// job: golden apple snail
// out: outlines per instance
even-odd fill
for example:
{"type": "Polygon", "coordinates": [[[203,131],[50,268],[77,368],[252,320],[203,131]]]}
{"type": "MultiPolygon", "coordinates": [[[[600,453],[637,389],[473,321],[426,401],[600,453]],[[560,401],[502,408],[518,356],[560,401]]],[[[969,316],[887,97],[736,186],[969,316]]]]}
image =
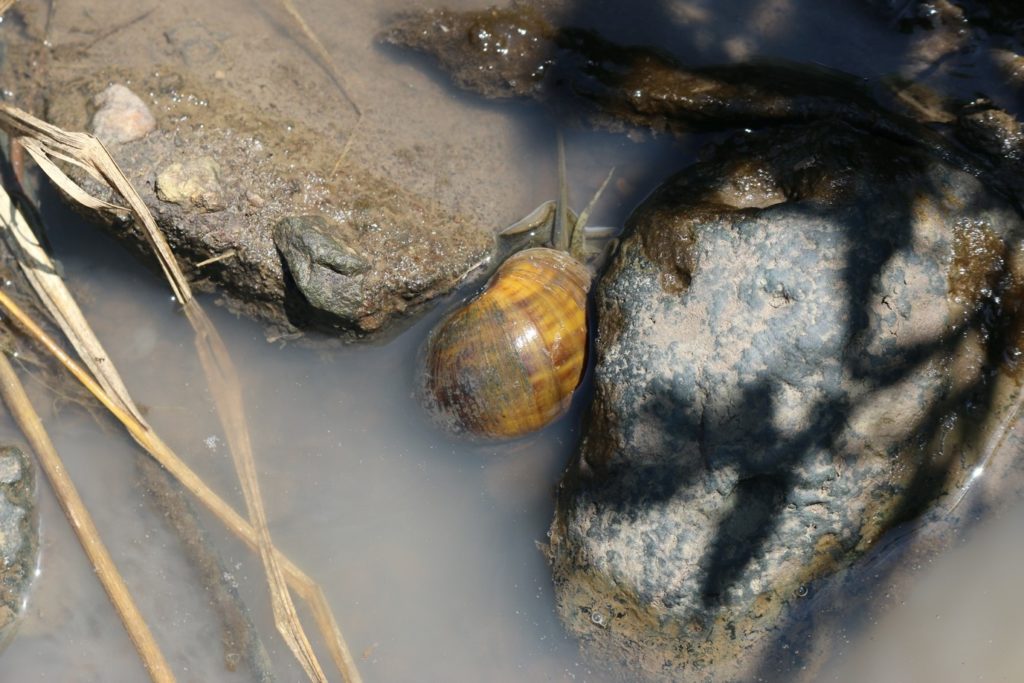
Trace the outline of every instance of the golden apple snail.
{"type": "Polygon", "coordinates": [[[550,236],[551,247],[535,247],[516,252],[502,261],[481,292],[447,315],[431,333],[426,346],[424,400],[440,422],[451,430],[489,438],[513,438],[538,430],[565,412],[584,373],[588,342],[587,298],[594,271],[588,261],[584,233],[585,219],[611,176],[611,172],[578,219],[566,207],[564,156],[559,140],[560,199],[546,204],[499,235],[510,240],[526,232],[535,240],[537,235],[550,236]]]}

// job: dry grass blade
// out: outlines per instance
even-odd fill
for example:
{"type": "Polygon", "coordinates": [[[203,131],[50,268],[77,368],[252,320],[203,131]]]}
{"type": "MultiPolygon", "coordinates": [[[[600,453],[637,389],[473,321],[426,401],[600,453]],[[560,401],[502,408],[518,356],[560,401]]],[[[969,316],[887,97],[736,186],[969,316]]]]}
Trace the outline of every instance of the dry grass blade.
{"type": "Polygon", "coordinates": [[[359,120],[362,116],[362,111],[354,99],[349,93],[342,77],[335,67],[328,52],[313,30],[304,19],[291,0],[280,0],[282,6],[297,24],[306,38],[310,42],[322,63],[323,68],[327,71],[342,95],[352,108],[359,120]]]}
{"type": "MultiPolygon", "coordinates": [[[[169,246],[141,198],[99,141],[91,135],[64,131],[13,107],[0,104],[0,125],[20,142],[52,180],[73,198],[93,207],[98,201],[71,180],[53,162],[53,157],[75,164],[110,187],[124,198],[132,214],[140,224],[176,297],[184,306],[195,329],[197,345],[227,438],[242,487],[254,532],[251,540],[259,550],[267,572],[276,625],[311,680],[326,680],[302,628],[279,567],[280,555],[272,544],[258,486],[243,406],[241,387],[228,354],[216,330],[194,300],[189,285],[178,265],[169,246]]],[[[351,658],[335,624],[332,631],[325,630],[323,621],[317,619],[318,624],[343,675],[351,681],[351,658]]],[[[127,414],[136,427],[130,430],[136,439],[156,436],[134,415],[127,414]]],[[[129,412],[108,398],[108,408],[122,414],[129,412]]],[[[197,482],[181,482],[189,489],[202,483],[191,471],[197,482]]],[[[166,452],[171,451],[160,442],[166,452]]]]}
{"type": "Polygon", "coordinates": [[[196,333],[196,346],[217,409],[240,480],[249,518],[257,531],[257,546],[271,585],[272,605],[278,630],[297,658],[310,679],[326,683],[327,679],[302,628],[281,569],[275,555],[268,527],[254,463],[241,392],[237,390],[240,384],[223,342],[195,300],[185,303],[185,311],[196,333]]]}
{"type": "MultiPolygon", "coordinates": [[[[38,342],[59,362],[122,423],[137,442],[142,446],[229,529],[253,549],[258,548],[258,535],[255,529],[218,495],[153,432],[117,404],[88,373],[64,352],[7,294],[0,290],[0,304],[23,329],[38,342]]],[[[290,587],[309,603],[336,665],[348,683],[361,683],[361,679],[348,647],[318,584],[275,548],[273,552],[290,587]]]]}
{"type": "Polygon", "coordinates": [[[172,683],[175,679],[152,634],[140,613],[99,534],[89,513],[66,471],[23,387],[5,354],[0,353],[0,392],[10,411],[32,448],[85,552],[93,566],[96,574],[120,617],[152,680],[158,683],[172,683]]]}
{"type": "Polygon", "coordinates": [[[16,208],[7,192],[0,186],[0,217],[6,229],[4,235],[24,274],[44,306],[70,341],[80,356],[106,391],[117,399],[121,407],[131,412],[142,423],[142,415],[132,400],[123,382],[99,341],[95,336],[74,299],[57,273],[55,266],[29,225],[16,208]]]}
{"type": "MultiPolygon", "coordinates": [[[[4,188],[0,185],[0,222],[5,230],[2,235],[34,292],[108,395],[123,409],[129,412],[142,424],[149,428],[113,364],[89,325],[46,251],[39,242],[29,222],[4,188]]],[[[139,462],[150,497],[178,534],[196,567],[204,577],[206,588],[219,611],[226,640],[232,644],[248,643],[249,665],[257,671],[267,670],[265,654],[237,594],[231,592],[223,578],[223,567],[219,557],[197,531],[199,523],[189,506],[172,488],[170,475],[146,455],[140,455],[147,460],[139,462]]],[[[15,143],[12,147],[12,159],[18,147],[15,143]]]]}
{"type": "Polygon", "coordinates": [[[93,198],[63,173],[51,159],[56,158],[78,166],[116,191],[126,201],[131,212],[141,223],[146,236],[176,297],[183,303],[192,299],[191,290],[170,249],[142,199],[98,139],[89,134],[65,131],[9,105],[0,105],[0,126],[20,142],[55,183],[72,198],[86,206],[102,205],[107,208],[113,206],[93,198]]]}
{"type": "Polygon", "coordinates": [[[85,192],[76,184],[47,156],[45,148],[32,139],[20,138],[26,151],[30,154],[40,167],[56,184],[64,189],[74,201],[90,209],[124,213],[128,212],[127,208],[104,201],[94,197],[85,192]]]}
{"type": "Polygon", "coordinates": [[[341,75],[335,67],[333,62],[325,47],[294,5],[291,0],[280,0],[280,4],[295,22],[312,47],[322,65],[345,100],[349,103],[356,116],[356,121],[345,142],[341,152],[332,170],[332,175],[338,172],[351,147],[363,118],[362,111],[355,100],[350,94],[341,75]]]}

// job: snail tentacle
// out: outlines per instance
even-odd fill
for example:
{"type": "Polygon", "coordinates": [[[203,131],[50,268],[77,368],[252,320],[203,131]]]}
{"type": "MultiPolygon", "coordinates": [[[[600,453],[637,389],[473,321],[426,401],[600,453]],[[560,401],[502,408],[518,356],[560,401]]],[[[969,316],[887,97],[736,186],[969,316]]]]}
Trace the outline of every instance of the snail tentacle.
{"type": "Polygon", "coordinates": [[[606,256],[615,245],[614,234],[588,235],[584,224],[612,176],[611,171],[579,217],[568,208],[564,144],[558,135],[559,199],[545,202],[527,216],[499,232],[497,253],[488,266],[496,268],[482,291],[444,318],[427,339],[424,398],[442,424],[453,430],[491,438],[515,438],[539,429],[566,412],[584,373],[588,346],[587,298],[594,272],[587,248],[592,236],[606,244],[597,252],[606,256]]]}
{"type": "Polygon", "coordinates": [[[588,262],[586,242],[589,236],[585,226],[597,202],[614,175],[616,168],[612,167],[599,187],[583,210],[574,221],[569,252],[573,257],[582,262],[588,262]]]}

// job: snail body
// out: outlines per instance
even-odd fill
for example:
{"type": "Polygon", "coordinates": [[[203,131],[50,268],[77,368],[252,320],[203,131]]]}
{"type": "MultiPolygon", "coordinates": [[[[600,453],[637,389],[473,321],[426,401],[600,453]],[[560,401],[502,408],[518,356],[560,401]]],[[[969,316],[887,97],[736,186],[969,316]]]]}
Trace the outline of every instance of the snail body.
{"type": "Polygon", "coordinates": [[[452,430],[492,438],[512,438],[535,431],[566,412],[584,371],[587,345],[587,297],[592,277],[589,268],[565,252],[549,248],[532,248],[514,254],[502,263],[481,293],[448,315],[432,333],[426,352],[427,396],[442,422],[452,430]]]}
{"type": "MultiPolygon", "coordinates": [[[[427,339],[421,391],[429,409],[448,430],[489,438],[516,438],[541,428],[566,412],[585,371],[588,342],[587,298],[596,267],[584,229],[587,217],[611,177],[611,172],[579,217],[568,209],[564,148],[558,137],[559,199],[543,203],[534,212],[499,233],[499,246],[507,258],[493,260],[499,265],[480,293],[446,316],[427,339]]],[[[615,243],[613,239],[595,261],[605,259],[615,243]]]]}

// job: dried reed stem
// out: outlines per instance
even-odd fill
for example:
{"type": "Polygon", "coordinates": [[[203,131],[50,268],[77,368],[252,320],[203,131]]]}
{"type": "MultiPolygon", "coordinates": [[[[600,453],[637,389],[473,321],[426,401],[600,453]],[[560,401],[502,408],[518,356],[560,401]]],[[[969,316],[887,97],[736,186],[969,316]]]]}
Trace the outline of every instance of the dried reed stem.
{"type": "MultiPolygon", "coordinates": [[[[143,422],[142,414],[132,400],[127,389],[101,344],[94,334],[47,252],[40,243],[27,220],[22,216],[6,191],[0,188],[0,219],[6,229],[4,236],[23,273],[42,304],[64,334],[72,343],[76,351],[108,394],[116,398],[123,408],[133,413],[136,418],[143,422]]],[[[16,143],[12,142],[12,150],[21,147],[16,143]]]]}
{"type": "MultiPolygon", "coordinates": [[[[255,529],[228,504],[224,501],[153,432],[130,413],[120,408],[92,377],[65,352],[4,292],[0,289],[0,306],[8,312],[26,332],[44,347],[56,359],[125,426],[134,439],[190,491],[232,532],[253,549],[258,549],[258,535],[255,529]]],[[[319,585],[274,547],[273,552],[289,586],[310,604],[314,617],[325,639],[333,660],[348,683],[361,683],[361,679],[350,652],[319,585]]]]}
{"type": "Polygon", "coordinates": [[[177,299],[183,302],[192,298],[191,290],[167,243],[142,199],[98,139],[86,133],[65,131],[12,106],[0,104],[0,126],[19,141],[40,167],[59,187],[78,203],[93,210],[126,211],[123,207],[92,197],[67,176],[52,159],[57,159],[77,166],[93,177],[117,191],[127,203],[130,211],[142,224],[143,231],[177,299]]]}
{"type": "Polygon", "coordinates": [[[363,112],[349,92],[344,80],[323,44],[295,6],[291,0],[280,0],[280,4],[296,23],[304,36],[312,46],[323,67],[326,71],[343,97],[351,107],[356,116],[356,121],[346,139],[341,152],[331,172],[332,177],[336,175],[341,165],[349,152],[363,118],[363,112]]]}
{"type": "MultiPolygon", "coordinates": [[[[355,100],[349,93],[343,78],[336,68],[329,54],[316,34],[304,19],[291,0],[280,0],[282,6],[297,24],[306,38],[311,44],[321,62],[323,67],[334,82],[339,91],[357,116],[357,122],[362,116],[362,112],[355,100]]],[[[348,138],[351,139],[352,133],[348,138]]]]}
{"type": "Polygon", "coordinates": [[[305,634],[287,588],[286,582],[271,539],[257,477],[239,380],[224,344],[202,309],[193,299],[185,303],[185,311],[196,333],[196,346],[219,417],[225,429],[225,433],[239,478],[249,518],[257,532],[257,547],[271,586],[272,607],[279,632],[298,659],[310,679],[326,683],[327,679],[305,634]]]}
{"type": "Polygon", "coordinates": [[[194,268],[200,268],[237,256],[235,249],[229,249],[217,255],[203,260],[194,264],[194,268]]]}
{"type": "MultiPolygon", "coordinates": [[[[311,680],[320,682],[326,679],[303,629],[286,586],[278,552],[274,547],[266,523],[244,412],[241,388],[228,352],[217,332],[194,299],[188,283],[155,220],[136,191],[99,140],[89,134],[65,131],[14,107],[0,104],[0,126],[16,137],[44,172],[73,199],[84,206],[99,210],[125,210],[120,207],[93,197],[68,177],[53,160],[57,159],[76,165],[120,194],[139,223],[176,297],[183,305],[195,329],[197,347],[238,474],[252,525],[258,530],[253,537],[266,571],[277,628],[311,680]]],[[[134,416],[128,415],[137,428],[132,434],[138,441],[141,433],[156,436],[134,416]]],[[[347,648],[341,643],[331,643],[332,655],[339,661],[337,654],[347,648]]],[[[323,633],[328,640],[340,633],[323,633]]],[[[117,407],[110,401],[108,409],[117,407]]]]}
{"type": "MultiPolygon", "coordinates": [[[[0,221],[5,229],[3,236],[33,290],[103,389],[123,409],[129,412],[142,424],[148,428],[140,411],[132,399],[119,374],[92,330],[45,249],[41,245],[29,222],[4,188],[0,186],[0,221]]],[[[226,649],[234,644],[247,644],[248,663],[262,680],[269,669],[265,650],[253,627],[244,604],[224,578],[223,564],[200,530],[198,519],[171,475],[146,454],[140,454],[138,463],[152,495],[149,500],[160,507],[159,511],[175,529],[211,594],[211,602],[218,607],[223,629],[226,649]]],[[[21,146],[12,140],[12,160],[21,146]]],[[[14,182],[19,182],[16,168],[14,182]]]]}
{"type": "Polygon", "coordinates": [[[154,638],[133,600],[129,591],[100,537],[93,521],[46,432],[21,383],[5,354],[0,353],[0,393],[36,455],[42,469],[46,475],[68,520],[76,534],[99,579],[121,619],[152,680],[156,683],[172,683],[175,679],[154,638]]]}

